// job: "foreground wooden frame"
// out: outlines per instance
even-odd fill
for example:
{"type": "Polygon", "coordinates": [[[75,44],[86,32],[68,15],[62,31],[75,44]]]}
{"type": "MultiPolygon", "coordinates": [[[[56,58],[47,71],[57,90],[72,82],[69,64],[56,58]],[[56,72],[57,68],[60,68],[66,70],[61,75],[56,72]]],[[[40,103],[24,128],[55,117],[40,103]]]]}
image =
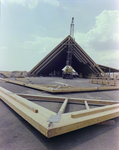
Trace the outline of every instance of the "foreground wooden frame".
{"type": "Polygon", "coordinates": [[[114,118],[119,117],[119,102],[110,101],[108,100],[99,100],[83,99],[75,98],[57,97],[53,97],[34,95],[26,95],[28,94],[23,95],[19,94],[19,95],[13,93],[1,87],[0,88],[0,98],[16,112],[28,122],[45,136],[49,138],[62,134],[86,127],[95,124],[114,118]],[[26,99],[26,98],[36,100],[55,101],[59,102],[63,102],[63,103],[58,113],[56,113],[52,111],[38,105],[26,99]],[[76,111],[74,112],[64,113],[67,103],[74,103],[85,104],[86,108],[85,110],[76,111]],[[90,108],[88,104],[103,105],[102,107],[90,108]]]}
{"type": "Polygon", "coordinates": [[[27,87],[35,89],[44,91],[52,93],[64,93],[79,92],[86,92],[97,91],[112,90],[119,90],[119,86],[109,86],[93,87],[80,87],[68,86],[64,86],[48,85],[41,85],[33,84],[26,82],[15,80],[4,79],[0,78],[0,80],[11,83],[19,85],[26,87],[27,87]]]}

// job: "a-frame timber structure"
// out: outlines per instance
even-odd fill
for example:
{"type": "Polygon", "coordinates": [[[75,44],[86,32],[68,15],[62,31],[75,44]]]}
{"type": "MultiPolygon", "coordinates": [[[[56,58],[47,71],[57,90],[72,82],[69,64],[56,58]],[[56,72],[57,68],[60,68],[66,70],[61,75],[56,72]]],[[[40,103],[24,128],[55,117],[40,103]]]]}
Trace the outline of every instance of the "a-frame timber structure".
{"type": "Polygon", "coordinates": [[[70,26],[70,35],[69,35],[60,43],[43,59],[29,72],[30,75],[35,76],[41,76],[39,75],[46,76],[50,76],[48,75],[54,72],[54,74],[58,74],[59,77],[62,73],[62,70],[67,64],[68,61],[68,65],[72,66],[75,71],[83,77],[87,77],[90,75],[95,74],[96,76],[100,76],[107,77],[106,72],[119,72],[119,70],[117,69],[112,68],[96,64],[91,58],[78,44],[75,40],[74,35],[74,17],[72,17],[72,20],[70,26]]]}
{"type": "Polygon", "coordinates": [[[39,76],[41,75],[48,76],[51,72],[56,71],[61,71],[65,66],[66,65],[67,53],[69,46],[72,51],[72,66],[77,73],[80,74],[80,72],[83,76],[84,77],[88,76],[90,74],[97,74],[101,76],[101,75],[106,76],[106,74],[104,72],[91,58],[78,44],[69,34],[62,42],[58,45],[43,59],[29,72],[30,75],[39,76]]]}

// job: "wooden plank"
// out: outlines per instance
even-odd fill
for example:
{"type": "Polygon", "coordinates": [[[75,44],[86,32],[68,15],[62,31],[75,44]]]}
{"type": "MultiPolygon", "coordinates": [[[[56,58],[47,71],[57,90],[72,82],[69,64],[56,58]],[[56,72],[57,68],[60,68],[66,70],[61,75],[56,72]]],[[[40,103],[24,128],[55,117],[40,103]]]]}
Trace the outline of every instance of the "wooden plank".
{"type": "Polygon", "coordinates": [[[1,87],[0,88],[0,99],[1,99],[17,113],[27,121],[39,131],[44,135],[47,136],[47,130],[48,122],[46,121],[49,117],[49,115],[55,114],[53,115],[57,114],[45,108],[40,106],[25,99],[21,97],[16,95],[17,94],[12,94],[12,92],[9,91],[1,87]],[[29,109],[30,108],[25,106],[26,102],[28,104],[26,105],[36,108],[38,111],[38,113],[35,113],[29,109]],[[24,106],[23,103],[18,102],[18,101],[22,101],[23,102],[24,100],[24,106]],[[11,93],[12,95],[11,97],[11,93]]]}
{"type": "Polygon", "coordinates": [[[71,114],[71,117],[74,118],[85,116],[92,115],[90,114],[95,114],[100,112],[104,112],[112,109],[116,109],[119,108],[119,104],[116,104],[112,106],[113,105],[111,105],[103,107],[90,109],[79,111],[76,112],[71,114]]]}
{"type": "Polygon", "coordinates": [[[41,90],[53,93],[66,93],[77,92],[92,91],[100,91],[104,90],[102,91],[107,90],[118,90],[119,88],[119,86],[115,86],[111,87],[113,86],[98,87],[74,87],[70,86],[68,87],[64,86],[58,87],[60,86],[53,86],[47,85],[49,86],[39,85],[33,84],[21,82],[19,81],[10,80],[6,79],[1,79],[4,81],[19,85],[21,85],[26,87],[35,88],[33,89],[41,90]]]}
{"type": "Polygon", "coordinates": [[[59,111],[62,113],[64,113],[66,107],[68,102],[68,98],[66,98],[61,107],[59,111]]]}
{"type": "Polygon", "coordinates": [[[118,86],[119,85],[119,81],[115,78],[101,77],[92,77],[91,81],[89,81],[90,83],[99,84],[107,85],[114,86],[118,86]]]}
{"type": "Polygon", "coordinates": [[[108,120],[112,119],[113,118],[119,117],[119,108],[115,109],[114,109],[107,111],[106,110],[104,114],[104,112],[100,112],[95,114],[90,115],[77,118],[71,118],[71,116],[67,114],[63,114],[61,120],[61,122],[57,124],[54,124],[54,127],[49,130],[48,131],[48,138],[56,136],[62,134],[66,133],[79,129],[92,125],[108,120]]]}
{"type": "MultiPolygon", "coordinates": [[[[0,88],[0,98],[15,111],[22,117],[27,121],[39,131],[44,135],[49,138],[72,131],[83,128],[84,127],[102,122],[113,118],[119,117],[119,101],[118,104],[114,104],[110,103],[112,105],[106,105],[106,106],[89,109],[85,110],[67,113],[63,113],[65,109],[67,104],[70,100],[74,101],[78,101],[78,100],[78,99],[72,98],[63,98],[59,98],[59,100],[63,100],[64,101],[62,105],[60,110],[62,113],[61,117],[60,122],[56,123],[57,122],[53,123],[53,126],[48,127],[49,122],[47,122],[47,121],[51,115],[56,115],[56,113],[38,105],[27,100],[1,87],[0,88]],[[29,106],[29,105],[38,110],[38,113],[35,113],[28,107],[26,107],[26,103],[29,106]]],[[[85,103],[89,104],[89,102],[93,103],[97,101],[95,100],[80,100],[79,98],[79,100],[85,103]]],[[[107,103],[106,100],[104,103],[109,104],[107,100],[107,103]]],[[[57,99],[57,97],[53,98],[56,99],[57,99]]],[[[100,103],[100,100],[97,102],[100,103]]],[[[48,98],[51,99],[51,98],[52,97],[48,98]]]]}
{"type": "Polygon", "coordinates": [[[88,104],[87,101],[83,101],[85,102],[86,109],[90,110],[88,109],[90,109],[88,104]]]}
{"type": "MultiPolygon", "coordinates": [[[[68,98],[68,102],[71,103],[80,104],[84,104],[85,100],[86,102],[87,100],[88,104],[101,105],[105,105],[118,104],[119,102],[119,101],[105,100],[101,100],[95,99],[97,100],[91,99],[77,98],[68,98]]],[[[27,99],[32,100],[39,100],[50,101],[54,102],[52,101],[59,102],[63,102],[66,97],[62,97],[50,96],[34,95],[24,94],[17,94],[20,96],[27,99]]]]}

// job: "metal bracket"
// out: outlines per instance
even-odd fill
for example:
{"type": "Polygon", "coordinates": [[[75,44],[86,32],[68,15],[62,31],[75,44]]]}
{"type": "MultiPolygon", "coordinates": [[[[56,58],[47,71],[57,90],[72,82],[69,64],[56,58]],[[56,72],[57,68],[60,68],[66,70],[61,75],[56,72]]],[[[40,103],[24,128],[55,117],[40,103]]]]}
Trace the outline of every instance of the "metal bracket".
{"type": "Polygon", "coordinates": [[[53,125],[53,123],[59,123],[61,118],[61,113],[63,112],[59,111],[56,115],[51,115],[49,119],[48,118],[47,122],[50,122],[48,125],[49,128],[52,123],[52,127],[53,125]]]}

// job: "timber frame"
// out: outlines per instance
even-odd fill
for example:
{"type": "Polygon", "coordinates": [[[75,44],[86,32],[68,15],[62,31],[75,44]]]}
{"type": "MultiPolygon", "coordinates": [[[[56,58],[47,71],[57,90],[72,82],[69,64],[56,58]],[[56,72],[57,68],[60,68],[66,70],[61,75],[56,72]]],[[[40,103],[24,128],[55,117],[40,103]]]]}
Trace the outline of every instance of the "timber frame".
{"type": "Polygon", "coordinates": [[[82,77],[86,77],[90,74],[99,74],[101,77],[101,75],[106,76],[105,72],[94,62],[91,58],[76,42],[69,34],[64,40],[60,43],[44,58],[29,72],[30,75],[35,76],[41,76],[39,75],[49,76],[50,73],[54,71],[59,72],[66,66],[66,61],[68,49],[68,47],[70,47],[72,52],[72,66],[76,72],[78,72],[79,75],[80,73],[84,76],[82,77]]]}
{"type": "Polygon", "coordinates": [[[91,79],[90,83],[99,84],[106,85],[110,86],[108,85],[115,86],[119,86],[119,78],[115,78],[105,77],[91,77],[91,79]]]}
{"type": "Polygon", "coordinates": [[[0,80],[10,83],[16,84],[22,86],[31,88],[44,91],[52,93],[65,93],[80,92],[87,92],[98,91],[113,90],[119,90],[119,86],[109,86],[93,87],[81,87],[67,86],[68,85],[64,86],[48,85],[44,85],[34,84],[28,83],[28,80],[24,79],[22,81],[16,80],[12,80],[4,79],[0,78],[0,80]]]}
{"type": "Polygon", "coordinates": [[[119,102],[112,101],[108,100],[98,100],[84,99],[76,98],[56,97],[41,96],[39,95],[15,94],[1,87],[0,88],[0,99],[2,100],[16,112],[46,137],[49,138],[69,132],[89,126],[95,124],[114,118],[119,117],[119,102]],[[61,102],[63,103],[58,113],[56,113],[52,111],[38,105],[30,101],[28,101],[31,100],[29,99],[36,100],[48,101],[61,102]],[[85,104],[86,109],[73,112],[65,113],[65,109],[68,103],[83,104],[85,104]],[[92,108],[90,108],[90,104],[93,105],[100,105],[100,107],[92,108]],[[28,100],[26,98],[28,98],[28,100]]]}
{"type": "Polygon", "coordinates": [[[93,74],[100,76],[104,76],[107,77],[106,71],[107,72],[109,72],[110,69],[110,72],[119,72],[119,69],[115,69],[110,67],[105,66],[96,64],[92,59],[74,39],[69,35],[65,38],[65,39],[58,44],[49,54],[45,57],[33,68],[31,70],[29,73],[30,76],[48,76],[54,72],[55,72],[56,75],[57,76],[61,76],[62,69],[66,66],[66,63],[68,50],[69,46],[72,53],[72,66],[75,71],[80,75],[85,78],[89,77],[93,74]],[[57,71],[58,74],[56,74],[57,71]]]}

